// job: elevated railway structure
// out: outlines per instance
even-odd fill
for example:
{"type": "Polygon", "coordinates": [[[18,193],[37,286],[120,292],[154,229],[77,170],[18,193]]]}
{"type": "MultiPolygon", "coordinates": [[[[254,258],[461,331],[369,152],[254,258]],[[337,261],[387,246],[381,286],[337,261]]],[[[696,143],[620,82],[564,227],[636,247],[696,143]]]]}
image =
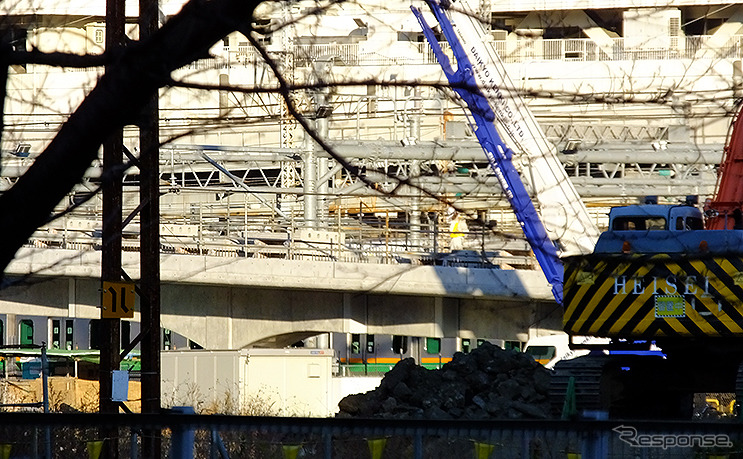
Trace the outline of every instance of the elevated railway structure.
{"type": "MultiPolygon", "coordinates": [[[[424,264],[398,254],[396,262],[384,263],[380,260],[330,260],[315,251],[304,251],[304,258],[288,257],[293,247],[287,247],[280,259],[273,253],[226,257],[222,256],[175,253],[161,255],[162,326],[207,349],[238,349],[250,346],[265,347],[284,347],[306,338],[329,333],[344,334],[391,335],[444,338],[489,339],[524,341],[541,330],[559,328],[560,322],[555,306],[550,299],[549,287],[540,272],[529,269],[507,269],[512,257],[492,258],[486,265],[478,254],[447,256],[435,264],[424,264]]],[[[37,338],[43,340],[53,321],[86,319],[74,324],[75,332],[88,330],[87,320],[100,318],[100,250],[23,248],[7,270],[8,282],[0,295],[0,315],[9,343],[18,337],[15,322],[32,321],[37,338]],[[31,316],[42,317],[41,323],[31,316]]],[[[132,279],[139,279],[137,253],[124,252],[123,268],[132,279]]],[[[90,341],[87,336],[69,337],[84,349],[90,341]]],[[[137,301],[133,321],[139,322],[139,306],[137,301]]]]}
{"type": "MultiPolygon", "coordinates": [[[[303,182],[292,188],[281,187],[281,164],[290,161],[302,170],[294,149],[275,149],[174,145],[161,150],[161,251],[163,259],[164,326],[204,346],[285,345],[307,335],[326,331],[438,336],[487,336],[486,327],[497,332],[499,338],[518,341],[543,329],[560,329],[544,278],[519,229],[476,142],[463,140],[446,142],[421,142],[407,146],[385,142],[335,141],[332,146],[370,176],[377,170],[392,172],[385,189],[371,189],[327,160],[327,184],[314,212],[306,214],[303,182]],[[464,252],[451,253],[446,198],[471,217],[464,252]],[[315,320],[300,315],[290,320],[274,320],[262,313],[255,318],[241,298],[253,298],[257,291],[281,315],[288,317],[303,308],[318,309],[315,320]],[[413,297],[422,298],[409,319],[380,319],[383,304],[395,311],[410,304],[413,297]],[[421,172],[414,181],[429,192],[395,190],[394,176],[407,177],[414,167],[421,172]],[[455,316],[443,314],[444,310],[457,311],[457,328],[444,324],[455,316]],[[451,164],[445,172],[437,170],[439,164],[451,164]],[[231,333],[216,333],[216,329],[230,329],[231,333]],[[487,323],[475,318],[490,317],[487,323]]],[[[32,276],[2,294],[0,314],[26,312],[45,317],[97,318],[102,212],[99,194],[94,193],[101,175],[94,166],[83,185],[59,209],[77,207],[39,230],[9,269],[10,276],[32,276]],[[31,293],[39,281],[45,287],[39,297],[31,293]]],[[[564,151],[559,155],[579,191],[589,195],[589,210],[600,226],[605,224],[604,208],[613,203],[633,202],[641,193],[675,197],[704,193],[705,187],[713,188],[718,151],[712,146],[694,149],[668,145],[661,147],[614,144],[595,150],[564,151]]],[[[9,185],[31,159],[11,153],[4,157],[3,180],[9,185]]],[[[135,217],[124,226],[123,248],[132,258],[139,249],[139,224],[135,217]]],[[[134,212],[137,202],[135,194],[125,191],[125,216],[134,212]]],[[[126,185],[137,185],[137,169],[132,168],[125,179],[126,185]]],[[[136,280],[138,270],[124,267],[136,280]]]]}
{"type": "MultiPolygon", "coordinates": [[[[349,4],[346,16],[328,14],[323,25],[343,24],[340,36],[300,22],[273,37],[260,37],[272,57],[290,66],[294,83],[308,88],[292,92],[298,111],[313,125],[321,138],[354,167],[351,174],[293,125],[280,95],[250,89],[275,84],[269,67],[240,35],[230,36],[212,49],[212,57],[192,63],[172,75],[178,80],[224,84],[230,91],[195,93],[186,88],[170,88],[161,95],[161,248],[162,254],[279,260],[412,266],[475,265],[530,270],[535,267],[520,231],[459,105],[442,88],[438,67],[406,5],[386,8],[374,17],[349,4]],[[468,254],[450,257],[447,213],[452,207],[469,217],[468,254]],[[316,82],[330,82],[330,88],[312,87],[316,82]],[[291,143],[284,137],[291,130],[291,143]]],[[[557,146],[563,164],[599,226],[605,225],[608,206],[633,202],[644,195],[658,195],[673,203],[689,195],[711,195],[733,101],[740,83],[740,47],[736,15],[724,10],[716,19],[727,25],[710,36],[691,28],[669,44],[642,43],[636,36],[609,37],[581,11],[553,23],[572,28],[575,16],[589,38],[554,38],[520,35],[516,28],[542,29],[518,1],[505,6],[507,27],[491,30],[493,46],[504,59],[516,91],[523,95],[550,142],[557,146]],[[659,68],[678,79],[657,79],[659,68]],[[556,65],[561,69],[561,78],[554,78],[556,65]]],[[[11,68],[8,90],[18,96],[6,102],[0,191],[8,188],[33,160],[90,87],[103,69],[69,70],[30,64],[11,68]],[[52,74],[56,88],[41,88],[38,83],[52,74]]],[[[100,167],[94,164],[84,180],[57,210],[61,215],[32,236],[29,245],[41,251],[61,248],[79,254],[96,252],[101,243],[100,167]]],[[[51,2],[33,11],[33,21],[26,23],[23,9],[8,11],[8,21],[24,24],[20,42],[47,52],[60,44],[82,52],[101,52],[102,7],[73,2],[74,8],[61,15],[51,2]],[[54,31],[40,26],[53,18],[54,31]]],[[[124,199],[124,251],[138,251],[138,170],[134,166],[126,172],[124,199]]],[[[126,129],[124,142],[135,157],[136,130],[126,129]]],[[[163,15],[176,14],[182,1],[162,3],[163,15]]],[[[273,11],[276,20],[302,13],[298,2],[292,11],[273,11]]]]}

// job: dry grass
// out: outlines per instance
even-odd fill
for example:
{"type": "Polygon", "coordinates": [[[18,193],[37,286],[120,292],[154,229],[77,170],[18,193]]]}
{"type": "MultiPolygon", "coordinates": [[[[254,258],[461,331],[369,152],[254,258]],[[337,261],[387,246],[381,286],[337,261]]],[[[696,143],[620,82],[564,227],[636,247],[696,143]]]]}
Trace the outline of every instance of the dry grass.
{"type": "MultiPolygon", "coordinates": [[[[98,411],[100,390],[98,381],[83,380],[72,377],[49,377],[49,405],[51,411],[71,411],[94,412],[98,411]]],[[[41,402],[43,398],[42,378],[26,380],[14,380],[6,379],[0,381],[0,404],[41,402]]],[[[126,405],[134,412],[140,412],[141,384],[137,381],[129,381],[129,400],[126,405]]],[[[0,409],[6,411],[17,411],[22,408],[5,407],[0,409]]]]}

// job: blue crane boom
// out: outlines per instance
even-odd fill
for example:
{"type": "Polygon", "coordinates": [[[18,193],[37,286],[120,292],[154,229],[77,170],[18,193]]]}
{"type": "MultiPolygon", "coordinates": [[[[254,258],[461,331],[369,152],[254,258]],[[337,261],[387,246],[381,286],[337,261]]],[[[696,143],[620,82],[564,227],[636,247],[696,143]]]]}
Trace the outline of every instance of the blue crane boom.
{"type": "Polygon", "coordinates": [[[472,129],[483,149],[494,173],[517,218],[547,280],[550,283],[553,295],[558,304],[562,305],[563,269],[558,250],[550,238],[519,173],[513,162],[513,152],[502,139],[495,127],[496,116],[488,100],[478,86],[474,73],[473,65],[453,28],[452,24],[439,3],[428,0],[429,5],[439,23],[456,59],[457,69],[452,68],[450,60],[443,51],[431,28],[424,19],[420,10],[411,5],[411,9],[418,20],[428,41],[452,88],[468,106],[473,121],[472,129]]]}

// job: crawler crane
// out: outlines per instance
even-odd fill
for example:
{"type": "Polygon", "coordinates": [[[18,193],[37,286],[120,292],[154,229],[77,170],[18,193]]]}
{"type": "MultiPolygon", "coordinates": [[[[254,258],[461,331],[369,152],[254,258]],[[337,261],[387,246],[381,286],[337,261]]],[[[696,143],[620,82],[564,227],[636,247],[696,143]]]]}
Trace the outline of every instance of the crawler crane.
{"type": "Polygon", "coordinates": [[[470,111],[472,127],[527,237],[558,302],[564,309],[564,328],[577,348],[576,336],[610,337],[610,345],[597,345],[589,355],[557,363],[551,385],[554,406],[561,406],[570,377],[574,378],[579,410],[600,410],[612,417],[660,418],[691,418],[693,393],[734,392],[743,400],[743,372],[739,371],[743,357],[743,190],[739,190],[743,173],[743,124],[738,117],[730,136],[715,198],[707,204],[707,228],[703,215],[693,198],[677,205],[660,205],[654,202],[611,209],[608,230],[599,235],[550,146],[505,73],[504,68],[472,10],[463,2],[426,0],[456,58],[456,71],[443,51],[422,12],[411,6],[451,86],[470,111]],[[664,355],[646,355],[651,345],[659,347],[664,355]],[[514,166],[514,155],[525,165],[519,170],[514,166]]]}
{"type": "Polygon", "coordinates": [[[633,349],[652,342],[664,352],[666,358],[632,355],[592,355],[558,363],[555,367],[558,377],[552,379],[557,394],[569,375],[576,376],[580,404],[586,409],[600,409],[615,417],[690,418],[693,393],[734,392],[739,401],[743,395],[743,251],[742,184],[743,164],[743,117],[738,113],[728,138],[714,198],[705,204],[706,222],[694,199],[679,205],[646,204],[611,209],[608,230],[601,235],[592,254],[564,258],[564,329],[570,335],[610,337],[615,345],[633,349]]]}

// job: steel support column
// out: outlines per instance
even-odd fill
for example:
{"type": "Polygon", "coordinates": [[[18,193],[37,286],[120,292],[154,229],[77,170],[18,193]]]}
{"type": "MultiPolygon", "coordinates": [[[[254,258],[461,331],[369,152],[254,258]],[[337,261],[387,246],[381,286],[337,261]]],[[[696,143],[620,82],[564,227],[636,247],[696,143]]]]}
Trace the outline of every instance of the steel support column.
{"type": "MultiPolygon", "coordinates": [[[[140,120],[140,185],[141,217],[141,248],[140,255],[141,275],[140,286],[142,295],[140,299],[142,328],[145,332],[141,344],[142,370],[142,413],[158,414],[161,408],[160,391],[160,281],[159,180],[159,131],[158,92],[154,90],[140,120]]],[[[156,0],[139,0],[140,16],[139,21],[140,39],[145,39],[154,34],[158,27],[158,4],[156,0]]],[[[161,442],[159,431],[151,431],[143,440],[143,457],[161,457],[161,442]]]]}

